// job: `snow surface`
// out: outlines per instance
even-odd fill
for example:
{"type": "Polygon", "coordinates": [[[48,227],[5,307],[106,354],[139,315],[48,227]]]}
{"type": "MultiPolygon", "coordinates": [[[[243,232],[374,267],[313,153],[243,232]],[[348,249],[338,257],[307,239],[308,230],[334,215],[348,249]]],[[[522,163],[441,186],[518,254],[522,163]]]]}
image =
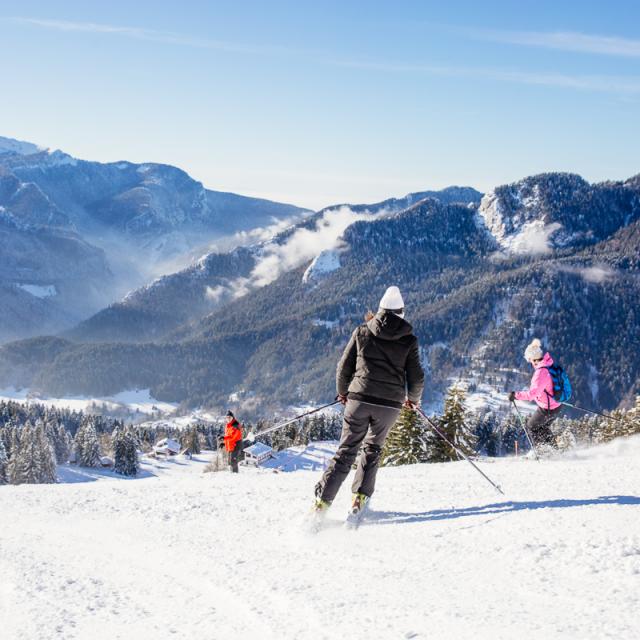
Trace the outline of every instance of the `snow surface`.
{"type": "Polygon", "coordinates": [[[319,534],[306,533],[302,517],[309,508],[320,471],[284,473],[242,466],[240,473],[201,473],[208,456],[143,462],[141,479],[121,479],[108,470],[65,467],[60,470],[68,484],[0,487],[0,616],[3,640],[92,640],[189,638],[216,639],[404,639],[633,639],[637,638],[640,570],[640,464],[639,437],[537,463],[521,459],[502,459],[479,464],[505,489],[506,497],[498,496],[466,462],[381,469],[369,519],[356,531],[343,530],[350,495],[345,485],[319,534]]]}
{"type": "Polygon", "coordinates": [[[141,390],[130,390],[121,392],[113,396],[97,398],[91,398],[84,396],[77,396],[58,398],[54,398],[32,394],[29,389],[16,390],[13,386],[0,390],[0,400],[29,403],[30,402],[58,408],[67,408],[71,410],[85,411],[96,405],[100,406],[105,405],[109,411],[125,407],[132,411],[147,415],[159,413],[174,413],[178,405],[170,403],[157,401],[151,395],[149,389],[141,390]]]}
{"type": "Polygon", "coordinates": [[[320,326],[331,330],[335,328],[340,324],[340,320],[330,320],[312,319],[312,326],[320,326]]]}
{"type": "Polygon", "coordinates": [[[341,265],[339,256],[336,250],[331,249],[329,250],[325,250],[316,256],[304,273],[302,281],[306,283],[316,280],[340,268],[341,265]]]}
{"type": "Polygon", "coordinates": [[[57,291],[54,285],[44,285],[21,284],[16,285],[25,291],[38,298],[44,298],[51,297],[57,295],[57,291]]]}

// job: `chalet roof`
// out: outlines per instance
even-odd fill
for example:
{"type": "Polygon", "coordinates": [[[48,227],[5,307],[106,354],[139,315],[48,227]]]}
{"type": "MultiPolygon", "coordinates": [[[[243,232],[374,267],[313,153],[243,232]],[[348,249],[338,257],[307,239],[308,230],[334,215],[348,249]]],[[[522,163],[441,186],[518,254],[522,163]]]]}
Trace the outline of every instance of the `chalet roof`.
{"type": "Polygon", "coordinates": [[[264,454],[272,452],[272,448],[267,445],[263,443],[258,442],[244,449],[245,453],[249,453],[257,457],[264,454]]]}

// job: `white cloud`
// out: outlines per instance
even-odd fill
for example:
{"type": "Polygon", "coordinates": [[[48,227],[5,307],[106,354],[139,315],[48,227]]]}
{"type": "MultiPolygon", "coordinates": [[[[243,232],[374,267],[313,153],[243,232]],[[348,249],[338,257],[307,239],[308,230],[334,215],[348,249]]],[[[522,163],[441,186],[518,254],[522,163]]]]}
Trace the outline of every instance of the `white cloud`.
{"type": "Polygon", "coordinates": [[[596,284],[602,284],[616,278],[617,274],[615,270],[608,265],[604,264],[594,264],[588,267],[561,266],[560,270],[565,272],[574,274],[582,277],[585,281],[596,284]]]}
{"type": "Polygon", "coordinates": [[[582,53],[631,57],[640,57],[640,40],[614,36],[594,35],[577,32],[565,31],[543,32],[529,31],[485,30],[471,29],[465,31],[473,36],[490,41],[525,46],[531,46],[582,53]]]}
{"type": "Polygon", "coordinates": [[[325,211],[313,228],[298,227],[284,243],[269,242],[264,245],[249,278],[237,278],[224,285],[213,287],[207,287],[206,294],[211,301],[218,304],[230,299],[235,299],[245,296],[253,290],[266,286],[288,271],[309,262],[322,252],[331,249],[340,249],[342,245],[341,236],[350,225],[357,221],[378,218],[385,215],[385,211],[375,214],[354,212],[347,206],[325,211]]]}
{"type": "Polygon", "coordinates": [[[577,75],[556,73],[536,72],[480,67],[449,67],[415,64],[391,64],[372,62],[361,62],[353,60],[337,60],[333,63],[340,66],[393,73],[418,73],[446,77],[479,78],[519,84],[535,85],[589,91],[633,94],[640,93],[640,77],[636,76],[588,75],[577,75]]]}
{"type": "Polygon", "coordinates": [[[266,285],[273,281],[283,273],[299,266],[311,260],[323,251],[339,247],[339,239],[348,226],[359,220],[368,220],[374,217],[370,214],[364,214],[354,213],[349,207],[341,207],[328,211],[318,220],[314,229],[298,228],[284,244],[278,244],[274,243],[265,247],[264,255],[253,270],[251,276],[253,283],[259,287],[266,285]]]}
{"type": "Polygon", "coordinates": [[[609,281],[615,277],[616,273],[612,268],[606,265],[599,266],[596,265],[580,270],[580,273],[586,281],[599,284],[609,281]]]}
{"type": "Polygon", "coordinates": [[[545,224],[540,220],[524,224],[522,230],[516,235],[508,239],[508,249],[511,253],[520,254],[542,254],[551,252],[550,239],[551,235],[561,227],[560,223],[545,224]]]}
{"type": "Polygon", "coordinates": [[[278,46],[260,47],[202,38],[198,38],[178,33],[161,31],[146,28],[112,25],[99,23],[44,19],[23,17],[3,18],[14,23],[29,25],[51,30],[103,34],[127,37],[145,41],[224,51],[228,52],[259,55],[270,54],[295,53],[293,49],[278,46]]]}

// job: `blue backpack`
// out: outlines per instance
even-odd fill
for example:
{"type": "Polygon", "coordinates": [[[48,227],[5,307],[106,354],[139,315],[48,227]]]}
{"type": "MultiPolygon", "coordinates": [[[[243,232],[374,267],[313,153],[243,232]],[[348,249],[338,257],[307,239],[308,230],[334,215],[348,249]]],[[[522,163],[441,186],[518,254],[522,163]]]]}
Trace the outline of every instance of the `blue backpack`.
{"type": "MultiPolygon", "coordinates": [[[[572,395],[572,387],[568,375],[561,366],[557,364],[554,364],[547,368],[551,376],[553,385],[553,397],[557,402],[564,403],[569,401],[572,395]]],[[[550,394],[547,395],[551,398],[550,394]]]]}

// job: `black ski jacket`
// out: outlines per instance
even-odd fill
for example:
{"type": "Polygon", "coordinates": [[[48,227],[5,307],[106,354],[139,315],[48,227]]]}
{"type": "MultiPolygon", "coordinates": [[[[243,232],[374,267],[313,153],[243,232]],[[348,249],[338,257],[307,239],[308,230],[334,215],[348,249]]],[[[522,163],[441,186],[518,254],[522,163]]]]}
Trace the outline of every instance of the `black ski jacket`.
{"type": "Polygon", "coordinates": [[[337,393],[352,399],[370,403],[400,408],[406,398],[416,403],[420,401],[424,386],[424,373],[420,363],[417,337],[412,332],[412,326],[402,318],[388,311],[380,311],[368,322],[358,327],[354,332],[337,366],[336,379],[337,393]]]}

